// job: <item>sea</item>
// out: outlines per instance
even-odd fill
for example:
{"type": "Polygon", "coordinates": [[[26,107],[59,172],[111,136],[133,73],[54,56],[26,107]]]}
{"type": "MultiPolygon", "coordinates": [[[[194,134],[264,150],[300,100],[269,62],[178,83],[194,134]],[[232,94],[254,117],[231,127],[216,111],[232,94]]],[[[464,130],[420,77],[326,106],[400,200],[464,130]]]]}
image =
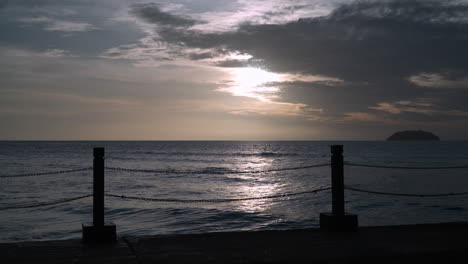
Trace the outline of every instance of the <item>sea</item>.
{"type": "MultiPolygon", "coordinates": [[[[114,196],[105,196],[105,219],[116,224],[118,236],[166,235],[217,232],[298,229],[319,227],[319,213],[331,211],[331,191],[311,192],[331,186],[330,145],[343,145],[344,163],[374,166],[430,168],[468,166],[468,141],[411,142],[363,141],[0,141],[0,242],[32,241],[81,238],[81,224],[92,221],[92,197],[49,205],[45,203],[92,194],[93,185],[93,148],[105,147],[105,192],[114,196]],[[41,173],[86,169],[86,170],[57,174],[41,173]],[[256,197],[270,197],[256,200],[235,200],[256,197]],[[25,177],[6,177],[25,174],[39,174],[25,177]],[[148,199],[127,199],[130,197],[148,199]]],[[[346,212],[358,214],[360,226],[390,225],[463,221],[468,221],[468,195],[427,197],[419,196],[396,196],[345,190],[346,212]]],[[[344,165],[344,180],[347,187],[376,192],[403,194],[444,194],[468,192],[468,169],[403,169],[364,167],[344,165]]]]}

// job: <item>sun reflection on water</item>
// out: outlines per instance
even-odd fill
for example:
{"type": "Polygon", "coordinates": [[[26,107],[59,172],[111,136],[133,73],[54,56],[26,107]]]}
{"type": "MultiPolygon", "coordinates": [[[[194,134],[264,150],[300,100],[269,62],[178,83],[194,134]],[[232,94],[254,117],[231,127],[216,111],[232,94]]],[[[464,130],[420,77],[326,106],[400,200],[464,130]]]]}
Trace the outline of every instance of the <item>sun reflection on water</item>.
{"type": "MultiPolygon", "coordinates": [[[[279,194],[278,190],[281,190],[281,184],[261,183],[253,186],[251,185],[246,185],[237,190],[237,192],[242,194],[242,196],[249,197],[254,197],[269,196],[279,194]]],[[[265,200],[248,200],[246,201],[241,201],[236,205],[239,210],[249,213],[266,211],[271,205],[271,201],[265,200]]]]}
{"type": "MultiPolygon", "coordinates": [[[[232,194],[240,198],[270,196],[280,194],[284,186],[285,185],[277,182],[270,173],[261,173],[259,174],[242,174],[226,175],[226,177],[234,178],[243,180],[241,184],[228,186],[227,192],[232,194]]],[[[261,212],[268,210],[271,205],[271,201],[265,200],[249,200],[245,201],[240,201],[233,204],[238,210],[248,213],[261,212]]],[[[259,171],[268,170],[273,168],[274,159],[262,157],[252,157],[247,159],[241,170],[248,171],[259,171]]]]}

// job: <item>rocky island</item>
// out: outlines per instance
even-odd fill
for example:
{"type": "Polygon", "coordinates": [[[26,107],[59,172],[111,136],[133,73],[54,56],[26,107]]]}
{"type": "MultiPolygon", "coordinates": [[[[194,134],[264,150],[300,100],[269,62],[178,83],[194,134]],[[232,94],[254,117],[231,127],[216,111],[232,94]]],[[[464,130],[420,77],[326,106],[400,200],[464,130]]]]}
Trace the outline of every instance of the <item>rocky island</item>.
{"type": "Polygon", "coordinates": [[[440,141],[439,137],[430,132],[419,130],[410,130],[408,131],[400,131],[395,133],[389,137],[388,136],[387,141],[416,141],[414,140],[423,141],[440,141]]]}

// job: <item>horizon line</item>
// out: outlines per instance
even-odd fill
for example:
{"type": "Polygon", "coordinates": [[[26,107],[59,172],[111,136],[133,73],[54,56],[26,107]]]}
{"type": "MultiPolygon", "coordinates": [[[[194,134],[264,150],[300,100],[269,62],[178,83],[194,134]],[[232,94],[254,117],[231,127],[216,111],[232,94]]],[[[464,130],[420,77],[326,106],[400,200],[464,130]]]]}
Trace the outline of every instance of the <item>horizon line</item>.
{"type": "MultiPolygon", "coordinates": [[[[246,139],[182,139],[0,139],[0,142],[8,142],[19,141],[28,142],[39,141],[60,142],[67,141],[84,142],[88,141],[95,142],[102,141],[106,142],[121,141],[138,142],[136,141],[157,142],[188,142],[193,141],[205,142],[209,141],[216,142],[225,141],[240,142],[244,141],[249,142],[267,142],[278,141],[291,142],[295,141],[299,142],[304,141],[321,141],[325,142],[330,141],[365,141],[372,142],[389,141],[385,139],[270,139],[266,140],[246,139]]],[[[468,139],[447,139],[438,141],[468,141],[468,139]]],[[[398,142],[416,141],[417,142],[425,142],[425,140],[403,140],[398,142]]]]}

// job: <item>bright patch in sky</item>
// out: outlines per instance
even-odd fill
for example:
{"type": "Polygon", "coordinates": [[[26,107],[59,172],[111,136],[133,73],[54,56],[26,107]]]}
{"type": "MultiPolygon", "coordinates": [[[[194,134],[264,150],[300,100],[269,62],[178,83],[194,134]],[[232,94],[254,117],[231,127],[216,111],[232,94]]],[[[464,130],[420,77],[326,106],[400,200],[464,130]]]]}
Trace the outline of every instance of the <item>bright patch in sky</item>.
{"type": "Polygon", "coordinates": [[[278,93],[280,89],[278,87],[270,86],[269,84],[282,81],[283,77],[281,74],[272,73],[259,68],[249,67],[244,68],[240,68],[230,69],[232,75],[232,79],[230,80],[229,87],[225,87],[218,90],[219,91],[228,92],[236,96],[241,96],[250,97],[258,99],[262,101],[271,101],[269,100],[279,97],[275,94],[278,93]]]}

